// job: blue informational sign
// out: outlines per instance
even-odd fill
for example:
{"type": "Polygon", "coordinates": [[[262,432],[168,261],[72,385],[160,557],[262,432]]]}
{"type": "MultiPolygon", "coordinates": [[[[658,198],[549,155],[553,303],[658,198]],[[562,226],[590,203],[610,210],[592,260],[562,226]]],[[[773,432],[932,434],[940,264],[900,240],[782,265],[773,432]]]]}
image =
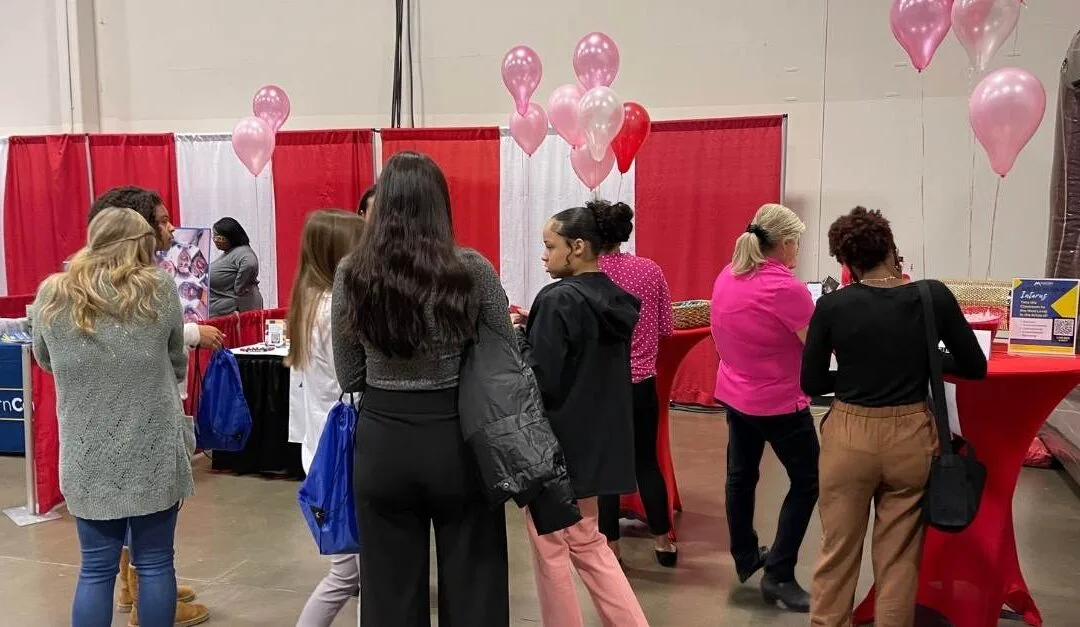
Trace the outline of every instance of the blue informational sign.
{"type": "Polygon", "coordinates": [[[1077,323],[1080,306],[1080,282],[1076,279],[1014,279],[1010,315],[1010,325],[1009,352],[1016,353],[1070,356],[1076,354],[1077,342],[1077,323]]]}
{"type": "Polygon", "coordinates": [[[25,453],[24,426],[24,417],[25,401],[23,391],[23,346],[18,344],[0,343],[0,453],[25,453]]]}

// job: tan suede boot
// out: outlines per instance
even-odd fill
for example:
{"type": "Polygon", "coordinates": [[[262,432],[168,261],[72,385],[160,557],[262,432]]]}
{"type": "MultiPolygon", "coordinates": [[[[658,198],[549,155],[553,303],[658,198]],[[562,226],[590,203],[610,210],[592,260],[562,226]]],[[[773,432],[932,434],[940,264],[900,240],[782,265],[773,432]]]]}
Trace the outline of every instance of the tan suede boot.
{"type": "MultiPolygon", "coordinates": [[[[117,606],[116,610],[120,613],[127,613],[132,611],[133,605],[133,599],[129,583],[130,555],[128,547],[123,547],[121,556],[119,578],[119,588],[117,606]]],[[[195,600],[196,594],[193,588],[183,585],[177,585],[177,597],[178,603],[187,603],[195,600]]]]}
{"type": "MultiPolygon", "coordinates": [[[[202,624],[208,621],[210,617],[208,609],[204,605],[178,601],[176,608],[174,627],[191,627],[202,624]]],[[[127,627],[139,627],[137,605],[138,607],[138,593],[139,589],[136,569],[131,565],[128,570],[128,584],[132,600],[132,608],[127,627]]]]}

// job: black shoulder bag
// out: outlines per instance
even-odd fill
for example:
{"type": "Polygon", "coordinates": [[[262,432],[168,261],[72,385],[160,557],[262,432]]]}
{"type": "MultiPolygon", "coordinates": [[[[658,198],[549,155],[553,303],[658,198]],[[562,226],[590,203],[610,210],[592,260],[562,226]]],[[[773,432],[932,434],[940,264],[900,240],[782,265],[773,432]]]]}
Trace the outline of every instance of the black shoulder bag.
{"type": "Polygon", "coordinates": [[[919,282],[918,287],[924,313],[928,353],[930,362],[931,410],[936,426],[940,451],[932,460],[928,484],[924,499],[924,517],[927,524],[943,532],[956,533],[964,530],[971,524],[977,514],[986,478],[986,468],[977,458],[973,447],[961,438],[952,436],[948,418],[942,367],[942,357],[938,346],[939,340],[930,290],[927,282],[919,282]]]}

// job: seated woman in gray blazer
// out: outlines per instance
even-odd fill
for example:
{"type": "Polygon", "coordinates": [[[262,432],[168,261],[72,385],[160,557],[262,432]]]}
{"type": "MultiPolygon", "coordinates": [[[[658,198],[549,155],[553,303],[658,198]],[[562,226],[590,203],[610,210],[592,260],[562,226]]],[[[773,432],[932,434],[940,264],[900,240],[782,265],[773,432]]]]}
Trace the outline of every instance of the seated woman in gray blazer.
{"type": "Polygon", "coordinates": [[[263,300],[259,287],[259,263],[257,255],[250,246],[250,240],[245,230],[234,218],[226,217],[217,221],[213,226],[213,244],[225,254],[210,264],[210,316],[215,317],[263,308],[263,300]]]}

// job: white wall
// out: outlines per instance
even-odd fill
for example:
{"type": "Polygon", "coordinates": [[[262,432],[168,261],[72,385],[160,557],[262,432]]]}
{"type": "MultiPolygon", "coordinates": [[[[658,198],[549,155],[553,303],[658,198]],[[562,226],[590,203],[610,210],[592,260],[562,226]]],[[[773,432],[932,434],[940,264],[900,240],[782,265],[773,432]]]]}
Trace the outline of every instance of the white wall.
{"type": "MultiPolygon", "coordinates": [[[[497,0],[414,0],[418,125],[504,124],[511,105],[497,71],[503,53],[517,42],[533,46],[545,61],[545,79],[535,99],[543,103],[553,87],[572,79],[570,56],[575,40],[590,30],[608,31],[621,46],[622,70],[614,88],[624,97],[645,103],[655,119],[773,113],[789,114],[787,202],[804,216],[810,230],[804,243],[802,273],[808,278],[835,270],[827,255],[824,230],[833,218],[858,203],[885,210],[895,225],[904,253],[922,275],[922,211],[927,215],[926,268],[937,276],[968,276],[968,212],[973,150],[966,119],[966,99],[971,87],[960,45],[950,35],[923,78],[916,76],[886,24],[889,0],[548,0],[544,3],[497,0]],[[922,157],[922,120],[926,130],[926,157],[922,157]],[[920,116],[919,91],[926,94],[920,116]]],[[[286,87],[294,104],[290,128],[388,125],[393,44],[393,3],[370,0],[67,0],[68,4],[94,4],[94,29],[77,26],[80,116],[76,122],[110,131],[223,131],[247,113],[251,95],[259,85],[274,81],[286,87]],[[92,68],[98,93],[89,98],[86,77],[92,68]],[[86,42],[93,43],[94,64],[87,60],[86,42]]],[[[1018,42],[1008,41],[996,61],[1033,70],[1047,86],[1051,108],[1041,129],[1001,188],[993,276],[1041,275],[1046,243],[1048,191],[1057,75],[1065,49],[1080,24],[1080,1],[1038,0],[1022,12],[1018,42]]],[[[63,123],[58,59],[53,0],[0,0],[0,46],[9,60],[13,37],[29,61],[0,68],[0,133],[55,128],[63,123]]],[[[985,273],[989,220],[996,182],[980,150],[976,155],[973,275],[985,273]]]]}

